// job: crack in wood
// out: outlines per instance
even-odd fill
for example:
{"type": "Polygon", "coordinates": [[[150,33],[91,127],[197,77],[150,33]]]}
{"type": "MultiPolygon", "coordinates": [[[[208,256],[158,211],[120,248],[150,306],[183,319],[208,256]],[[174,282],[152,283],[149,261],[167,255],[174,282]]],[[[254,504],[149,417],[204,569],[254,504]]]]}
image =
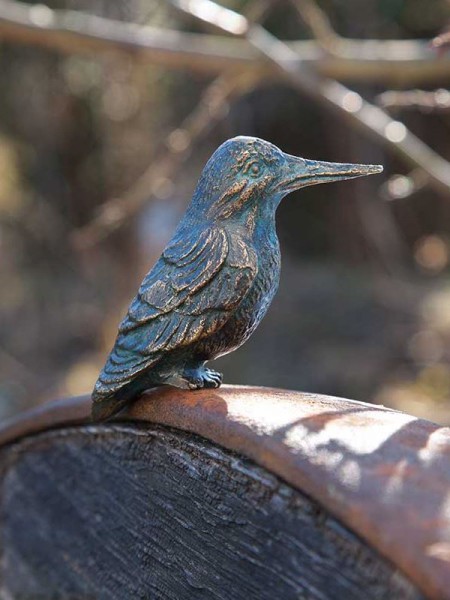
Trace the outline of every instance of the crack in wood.
{"type": "Polygon", "coordinates": [[[252,600],[281,599],[346,600],[391,598],[413,600],[423,598],[413,585],[395,568],[308,497],[248,459],[194,435],[166,427],[150,425],[87,425],[44,432],[25,438],[1,450],[0,497],[0,598],[97,599],[171,599],[252,600]]]}

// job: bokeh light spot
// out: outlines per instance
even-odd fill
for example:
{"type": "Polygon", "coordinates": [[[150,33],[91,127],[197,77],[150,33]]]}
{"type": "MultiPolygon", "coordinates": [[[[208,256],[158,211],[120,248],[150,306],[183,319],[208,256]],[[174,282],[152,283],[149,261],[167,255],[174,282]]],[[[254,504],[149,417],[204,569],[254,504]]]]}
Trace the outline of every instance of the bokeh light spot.
{"type": "Polygon", "coordinates": [[[387,185],[389,196],[393,199],[407,198],[414,190],[414,184],[413,180],[409,177],[402,175],[395,175],[390,178],[387,185]]]}
{"type": "Polygon", "coordinates": [[[46,6],[41,4],[36,4],[29,9],[29,16],[34,25],[41,27],[47,27],[53,24],[54,16],[52,10],[46,6]]]}
{"type": "Polygon", "coordinates": [[[344,96],[342,100],[342,106],[347,112],[354,113],[360,110],[363,104],[363,101],[361,96],[355,92],[349,91],[344,96]]]}
{"type": "Polygon", "coordinates": [[[449,250],[447,242],[442,238],[436,235],[422,237],[416,245],[414,256],[417,263],[423,268],[429,271],[436,272],[440,272],[448,265],[449,259],[449,250]]]}
{"type": "Polygon", "coordinates": [[[385,131],[385,135],[388,140],[394,143],[398,143],[404,140],[406,136],[407,131],[405,126],[401,122],[397,121],[392,121],[386,126],[385,131]]]}

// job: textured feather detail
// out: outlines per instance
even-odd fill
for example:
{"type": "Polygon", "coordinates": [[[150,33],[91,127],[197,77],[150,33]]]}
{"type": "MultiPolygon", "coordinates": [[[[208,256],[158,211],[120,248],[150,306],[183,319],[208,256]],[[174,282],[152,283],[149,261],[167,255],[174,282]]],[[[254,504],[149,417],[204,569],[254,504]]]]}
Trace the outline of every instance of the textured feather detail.
{"type": "Polygon", "coordinates": [[[257,261],[255,253],[241,239],[216,226],[208,228],[192,228],[188,231],[182,231],[174,238],[143,282],[136,297],[131,304],[127,315],[121,324],[115,345],[99,377],[93,396],[95,402],[111,396],[129,384],[142,373],[154,366],[168,353],[195,343],[220,329],[230,317],[232,311],[240,304],[251,287],[257,272],[257,261]]]}

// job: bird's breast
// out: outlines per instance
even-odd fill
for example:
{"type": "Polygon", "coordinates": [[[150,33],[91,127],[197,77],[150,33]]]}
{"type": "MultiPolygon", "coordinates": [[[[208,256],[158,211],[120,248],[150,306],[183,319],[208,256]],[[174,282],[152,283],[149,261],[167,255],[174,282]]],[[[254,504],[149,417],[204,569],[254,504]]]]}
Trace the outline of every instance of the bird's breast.
{"type": "Polygon", "coordinates": [[[280,272],[280,254],[278,242],[276,236],[257,239],[252,245],[258,260],[258,267],[257,274],[251,287],[242,302],[222,329],[209,339],[207,343],[208,349],[207,353],[211,359],[232,351],[242,345],[250,336],[256,328],[266,313],[278,288],[280,272]]]}
{"type": "Polygon", "coordinates": [[[275,236],[275,240],[270,238],[255,246],[255,250],[258,258],[258,273],[252,286],[238,311],[238,315],[247,325],[250,330],[247,336],[251,334],[264,316],[268,309],[278,288],[280,273],[280,254],[278,242],[275,236]]]}

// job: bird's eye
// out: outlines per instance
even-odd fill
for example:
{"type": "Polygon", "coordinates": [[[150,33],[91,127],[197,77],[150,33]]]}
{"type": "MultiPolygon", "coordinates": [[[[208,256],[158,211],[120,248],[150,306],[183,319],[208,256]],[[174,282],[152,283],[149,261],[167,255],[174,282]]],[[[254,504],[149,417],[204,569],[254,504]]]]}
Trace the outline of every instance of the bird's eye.
{"type": "Polygon", "coordinates": [[[244,165],[242,169],[243,173],[252,177],[256,177],[260,174],[261,170],[261,166],[259,162],[253,158],[253,159],[247,161],[244,165]]]}

